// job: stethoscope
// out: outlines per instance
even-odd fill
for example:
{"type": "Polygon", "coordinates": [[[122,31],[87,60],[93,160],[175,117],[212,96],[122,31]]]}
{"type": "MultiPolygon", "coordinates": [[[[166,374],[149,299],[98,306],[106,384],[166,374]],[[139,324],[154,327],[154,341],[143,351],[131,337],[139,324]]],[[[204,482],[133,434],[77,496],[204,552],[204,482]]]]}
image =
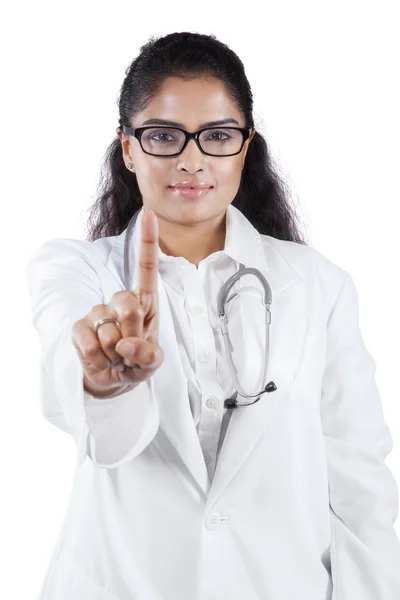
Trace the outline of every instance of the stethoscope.
{"type": "MultiPolygon", "coordinates": [[[[224,342],[230,368],[233,374],[238,391],[235,397],[224,400],[224,407],[229,408],[236,408],[240,406],[249,406],[256,403],[264,393],[274,391],[278,388],[272,380],[266,385],[269,364],[270,334],[271,315],[270,306],[272,302],[272,292],[269,283],[260,271],[255,268],[247,268],[241,263],[239,263],[239,270],[224,283],[218,295],[217,302],[217,308],[220,319],[224,342]],[[230,351],[231,342],[229,337],[228,328],[228,319],[225,309],[225,305],[242,292],[239,292],[227,298],[231,288],[244,274],[253,274],[258,278],[264,289],[264,294],[263,304],[266,309],[265,327],[266,335],[266,359],[263,380],[264,389],[256,394],[245,394],[240,384],[230,351]],[[243,397],[257,399],[250,402],[240,402],[236,400],[238,393],[243,397]]],[[[125,290],[131,291],[132,276],[130,268],[130,254],[131,234],[141,208],[140,207],[133,215],[128,224],[126,231],[124,247],[124,282],[125,290]]]]}

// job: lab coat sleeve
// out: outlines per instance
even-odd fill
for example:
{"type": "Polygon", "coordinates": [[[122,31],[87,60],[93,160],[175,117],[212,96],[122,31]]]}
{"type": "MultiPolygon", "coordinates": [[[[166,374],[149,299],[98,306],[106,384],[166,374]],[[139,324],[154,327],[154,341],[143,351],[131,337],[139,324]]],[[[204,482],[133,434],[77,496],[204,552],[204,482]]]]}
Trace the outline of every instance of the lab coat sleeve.
{"type": "Polygon", "coordinates": [[[86,242],[61,238],[48,241],[34,251],[25,269],[33,316],[32,323],[38,332],[41,345],[40,368],[40,401],[43,414],[49,422],[72,435],[77,445],[77,461],[79,465],[88,455],[97,467],[112,468],[137,457],[154,438],[159,426],[159,417],[152,379],[140,383],[136,388],[109,399],[98,399],[85,392],[83,385],[83,368],[72,340],[72,328],[75,322],[85,316],[93,306],[104,302],[99,279],[86,242]]]}
{"type": "Polygon", "coordinates": [[[321,418],[326,452],[329,484],[331,536],[331,565],[334,590],[332,600],[400,600],[400,542],[393,527],[398,515],[398,489],[395,479],[384,460],[393,447],[392,437],[384,418],[379,392],[375,381],[376,363],[366,348],[359,327],[359,312],[358,295],[352,277],[343,269],[344,280],[328,320],[327,331],[326,363],[323,379],[321,402],[321,418]]]}

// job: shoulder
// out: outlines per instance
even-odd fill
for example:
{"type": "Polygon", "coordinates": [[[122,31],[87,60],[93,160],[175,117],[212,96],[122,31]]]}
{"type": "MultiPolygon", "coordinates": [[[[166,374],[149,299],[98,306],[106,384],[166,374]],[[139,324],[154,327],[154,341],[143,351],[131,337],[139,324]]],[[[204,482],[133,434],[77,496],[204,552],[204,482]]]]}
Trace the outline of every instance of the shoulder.
{"type": "Polygon", "coordinates": [[[80,257],[83,260],[97,262],[106,260],[108,255],[111,250],[113,241],[115,236],[97,239],[93,242],[71,238],[54,238],[46,241],[32,250],[30,256],[31,259],[36,258],[46,258],[57,261],[56,260],[80,257]]]}
{"type": "Polygon", "coordinates": [[[106,260],[112,248],[113,237],[100,238],[93,242],[70,238],[55,238],[48,240],[31,250],[28,261],[25,267],[25,272],[26,276],[36,276],[46,278],[50,278],[57,274],[67,276],[72,272],[97,278],[97,273],[106,260]]]}
{"type": "Polygon", "coordinates": [[[313,247],[297,242],[278,239],[268,235],[260,234],[267,259],[269,259],[274,263],[274,256],[278,253],[298,274],[305,282],[306,284],[319,287],[329,295],[336,295],[338,291],[346,280],[352,279],[350,274],[346,270],[313,247]]]}

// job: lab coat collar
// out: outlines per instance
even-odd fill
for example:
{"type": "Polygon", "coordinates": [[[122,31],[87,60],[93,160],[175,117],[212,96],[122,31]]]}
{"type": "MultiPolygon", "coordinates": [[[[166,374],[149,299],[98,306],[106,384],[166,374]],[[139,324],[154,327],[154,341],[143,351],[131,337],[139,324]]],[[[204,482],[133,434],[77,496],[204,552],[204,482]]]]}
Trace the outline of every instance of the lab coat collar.
{"type": "MultiPolygon", "coordinates": [[[[260,262],[267,269],[267,259],[261,248],[260,239],[258,232],[241,212],[231,204],[229,204],[226,211],[226,230],[225,247],[221,252],[226,254],[238,263],[249,264],[255,261],[260,262]]],[[[166,255],[159,247],[159,262],[170,262],[178,266],[178,261],[182,260],[172,256],[166,255]]],[[[143,206],[138,215],[135,230],[140,231],[143,214],[143,206]]],[[[135,256],[138,256],[140,241],[140,236],[134,236],[135,256]]]]}
{"type": "MultiPolygon", "coordinates": [[[[277,387],[275,391],[263,394],[254,405],[233,409],[213,480],[211,485],[188,399],[187,382],[183,369],[170,308],[162,277],[158,277],[160,324],[159,345],[164,349],[164,361],[153,376],[154,389],[157,399],[160,418],[159,435],[166,436],[181,460],[186,466],[189,474],[196,482],[208,505],[213,505],[239,469],[246,468],[246,460],[262,435],[268,435],[277,412],[290,409],[290,400],[305,344],[307,340],[309,317],[305,282],[293,263],[286,252],[284,243],[265,235],[261,236],[241,212],[231,205],[228,209],[226,249],[234,259],[242,262],[245,266],[258,268],[266,278],[272,290],[269,372],[267,382],[274,381],[277,387]]],[[[260,298],[240,296],[240,319],[236,321],[236,352],[234,359],[235,365],[240,365],[241,382],[248,394],[259,391],[262,386],[256,384],[260,379],[265,358],[265,309],[260,298]]],[[[123,277],[123,260],[126,228],[120,235],[112,238],[112,246],[105,265],[113,275],[118,285],[111,293],[124,288],[123,277]]],[[[139,245],[140,220],[143,213],[142,209],[132,232],[134,255],[130,254],[131,266],[136,265],[139,245]]],[[[245,285],[251,285],[263,291],[255,276],[247,275],[239,279],[239,290],[245,285]]],[[[132,291],[137,284],[137,274],[135,269],[132,278],[132,291]]]]}

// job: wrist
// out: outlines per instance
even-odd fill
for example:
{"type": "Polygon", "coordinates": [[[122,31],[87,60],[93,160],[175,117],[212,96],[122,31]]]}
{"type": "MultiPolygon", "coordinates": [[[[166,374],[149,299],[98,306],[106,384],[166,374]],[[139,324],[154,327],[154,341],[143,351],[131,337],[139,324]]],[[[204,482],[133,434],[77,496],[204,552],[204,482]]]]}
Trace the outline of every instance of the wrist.
{"type": "Polygon", "coordinates": [[[106,399],[114,397],[119,395],[132,386],[129,384],[123,384],[115,388],[109,389],[108,390],[100,387],[96,387],[96,386],[88,382],[84,376],[83,384],[84,392],[89,394],[96,398],[102,399],[106,399]]]}

